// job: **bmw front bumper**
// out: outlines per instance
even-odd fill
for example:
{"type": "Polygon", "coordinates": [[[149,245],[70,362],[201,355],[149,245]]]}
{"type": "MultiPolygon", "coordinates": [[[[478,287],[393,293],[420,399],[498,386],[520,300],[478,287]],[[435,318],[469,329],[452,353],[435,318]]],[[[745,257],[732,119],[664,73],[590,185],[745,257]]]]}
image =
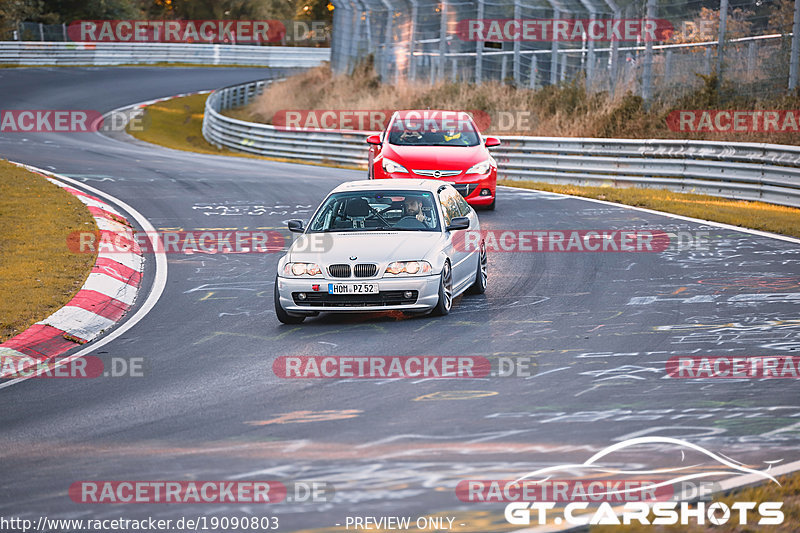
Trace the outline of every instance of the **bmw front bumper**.
{"type": "Polygon", "coordinates": [[[412,276],[393,278],[350,278],[346,279],[316,278],[294,278],[278,277],[277,282],[281,305],[286,311],[297,314],[321,312],[363,312],[393,310],[430,310],[437,305],[440,279],[439,274],[430,276],[412,276]],[[370,283],[377,284],[380,292],[376,294],[364,294],[332,295],[328,294],[328,283],[370,283]],[[306,296],[303,300],[298,297],[300,293],[306,296]],[[405,292],[410,292],[412,296],[406,297],[405,292]],[[314,290],[316,284],[318,289],[314,290]]]}

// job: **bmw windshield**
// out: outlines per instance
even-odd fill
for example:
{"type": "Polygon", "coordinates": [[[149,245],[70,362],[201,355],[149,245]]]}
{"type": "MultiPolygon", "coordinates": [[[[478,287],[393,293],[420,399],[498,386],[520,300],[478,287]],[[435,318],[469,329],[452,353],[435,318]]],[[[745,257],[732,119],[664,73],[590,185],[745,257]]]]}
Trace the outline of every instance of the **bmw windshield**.
{"type": "Polygon", "coordinates": [[[433,193],[422,191],[377,191],[364,191],[335,193],[328,197],[309,223],[308,233],[335,232],[383,231],[440,231],[440,224],[433,193]]]}

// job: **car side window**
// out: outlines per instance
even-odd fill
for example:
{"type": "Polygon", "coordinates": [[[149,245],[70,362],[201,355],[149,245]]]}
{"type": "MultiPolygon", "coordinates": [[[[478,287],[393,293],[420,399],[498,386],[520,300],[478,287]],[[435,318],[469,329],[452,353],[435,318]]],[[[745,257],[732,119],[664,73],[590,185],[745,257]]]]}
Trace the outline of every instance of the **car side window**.
{"type": "Polygon", "coordinates": [[[450,224],[452,216],[448,208],[447,189],[443,189],[438,192],[438,196],[441,204],[444,220],[444,225],[445,227],[450,224]]]}
{"type": "Polygon", "coordinates": [[[456,201],[458,205],[460,213],[460,216],[468,216],[472,211],[472,209],[461,194],[457,193],[456,196],[456,201]]]}
{"type": "Polygon", "coordinates": [[[445,188],[439,193],[442,204],[443,210],[447,219],[446,224],[449,224],[452,220],[454,218],[461,216],[461,215],[456,196],[460,196],[458,192],[451,188],[445,188]]]}

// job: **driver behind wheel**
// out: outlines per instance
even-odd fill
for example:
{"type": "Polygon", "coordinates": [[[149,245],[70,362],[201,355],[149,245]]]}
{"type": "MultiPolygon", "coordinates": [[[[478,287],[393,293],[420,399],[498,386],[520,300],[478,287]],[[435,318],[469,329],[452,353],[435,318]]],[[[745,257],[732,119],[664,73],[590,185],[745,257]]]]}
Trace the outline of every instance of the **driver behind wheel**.
{"type": "Polygon", "coordinates": [[[423,210],[423,203],[422,198],[412,196],[404,198],[404,217],[413,217],[427,226],[430,227],[432,222],[425,214],[423,210]]]}

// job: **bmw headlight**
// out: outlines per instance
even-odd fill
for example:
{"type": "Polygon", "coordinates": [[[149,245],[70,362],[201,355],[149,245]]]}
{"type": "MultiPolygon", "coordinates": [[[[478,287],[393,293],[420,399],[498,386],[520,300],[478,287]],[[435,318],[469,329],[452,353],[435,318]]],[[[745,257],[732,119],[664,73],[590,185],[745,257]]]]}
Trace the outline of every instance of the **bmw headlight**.
{"type": "Polygon", "coordinates": [[[403,274],[408,275],[422,275],[429,274],[432,269],[431,265],[426,261],[397,261],[389,264],[386,269],[384,276],[388,274],[395,275],[395,276],[403,274]]]}
{"type": "Polygon", "coordinates": [[[487,160],[481,162],[474,165],[467,170],[465,174],[485,174],[489,172],[491,166],[491,162],[488,158],[487,160]]]}
{"type": "Polygon", "coordinates": [[[322,271],[319,265],[312,263],[291,262],[284,265],[284,274],[293,277],[301,277],[305,275],[312,276],[322,275],[322,271]]]}
{"type": "Polygon", "coordinates": [[[385,172],[390,173],[408,173],[408,170],[403,166],[387,158],[382,158],[382,167],[385,172]]]}

